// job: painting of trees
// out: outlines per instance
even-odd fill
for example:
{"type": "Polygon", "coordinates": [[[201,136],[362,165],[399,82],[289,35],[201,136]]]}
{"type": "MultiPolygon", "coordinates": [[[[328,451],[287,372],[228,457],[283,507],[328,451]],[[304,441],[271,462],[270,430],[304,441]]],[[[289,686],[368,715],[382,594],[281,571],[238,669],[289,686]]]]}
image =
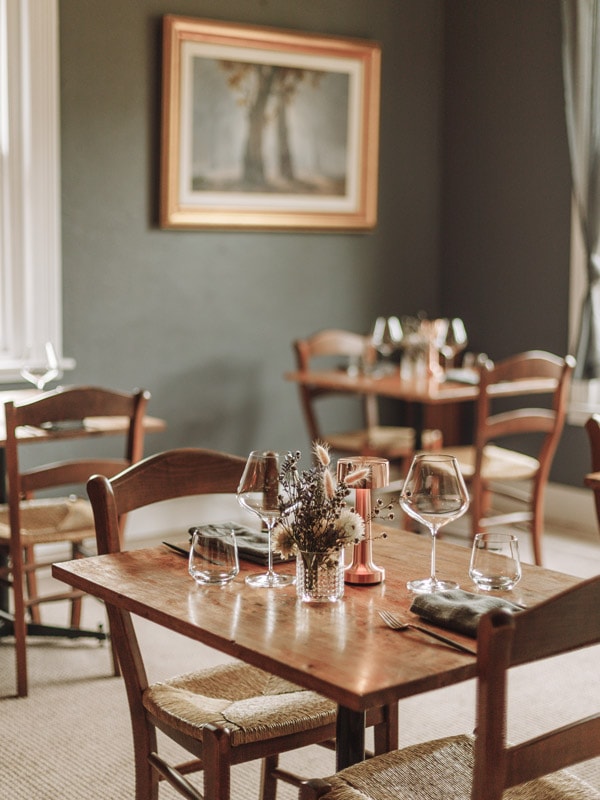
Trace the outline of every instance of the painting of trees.
{"type": "Polygon", "coordinates": [[[203,114],[195,116],[197,161],[199,165],[194,175],[194,188],[267,193],[343,194],[345,187],[344,161],[347,146],[345,124],[347,117],[347,76],[283,65],[241,61],[201,59],[204,63],[198,65],[197,89],[203,93],[203,114]],[[229,170],[219,169],[223,161],[217,154],[223,150],[226,141],[230,143],[229,170]],[[207,94],[215,98],[210,107],[215,119],[206,120],[207,94]],[[213,148],[213,163],[209,164],[208,150],[213,148]],[[217,85],[225,89],[227,99],[217,89],[217,85]],[[332,146],[339,152],[337,158],[331,155],[332,146]],[[331,100],[336,97],[337,111],[331,100]]]}

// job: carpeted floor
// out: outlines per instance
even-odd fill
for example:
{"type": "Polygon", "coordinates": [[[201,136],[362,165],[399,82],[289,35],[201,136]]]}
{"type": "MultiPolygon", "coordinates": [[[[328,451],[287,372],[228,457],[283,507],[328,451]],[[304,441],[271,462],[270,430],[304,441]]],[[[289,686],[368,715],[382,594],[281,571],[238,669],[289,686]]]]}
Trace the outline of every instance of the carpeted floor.
{"type": "MultiPolygon", "coordinates": [[[[127,800],[134,797],[131,735],[125,693],[119,678],[110,677],[109,649],[93,643],[32,640],[29,646],[30,696],[25,699],[14,699],[14,652],[10,639],[0,641],[0,728],[2,743],[0,766],[0,797],[7,800],[127,800]]],[[[590,708],[591,698],[600,696],[599,647],[566,656],[557,664],[542,663],[517,669],[511,676],[511,710],[509,718],[509,736],[516,740],[535,733],[546,719],[565,721],[590,708]],[[560,683],[569,675],[569,691],[566,695],[560,683]]],[[[400,703],[401,745],[474,729],[474,684],[470,682],[408,699],[400,703]]],[[[222,655],[143,621],[137,621],[141,642],[152,643],[152,660],[148,666],[151,681],[204,664],[224,661],[222,655]]],[[[600,546],[597,540],[562,541],[560,534],[548,548],[550,567],[585,576],[600,572],[600,546]],[[571,571],[566,560],[573,553],[576,569],[571,571]]],[[[309,777],[328,774],[334,770],[334,754],[315,746],[284,756],[283,764],[309,777]]],[[[236,800],[255,800],[258,789],[258,764],[234,767],[232,798],[236,800]]],[[[575,769],[582,776],[600,790],[600,758],[575,769]]],[[[91,597],[84,604],[87,625],[104,621],[104,608],[91,597]]],[[[292,787],[280,786],[278,800],[295,800],[297,793],[292,787]]],[[[179,796],[167,785],[161,787],[161,800],[179,796]]],[[[168,742],[166,752],[177,753],[177,747],[168,742]]]]}

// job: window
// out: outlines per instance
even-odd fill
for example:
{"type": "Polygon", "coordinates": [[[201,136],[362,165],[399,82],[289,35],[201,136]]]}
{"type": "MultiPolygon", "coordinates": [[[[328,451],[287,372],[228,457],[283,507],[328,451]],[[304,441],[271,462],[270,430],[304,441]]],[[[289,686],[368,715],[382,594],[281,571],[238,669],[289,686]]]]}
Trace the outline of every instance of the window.
{"type": "Polygon", "coordinates": [[[598,408],[600,397],[600,218],[598,214],[600,195],[597,166],[597,155],[600,142],[600,129],[597,122],[600,105],[600,1],[595,0],[585,3],[574,3],[569,0],[561,0],[563,48],[562,46],[566,117],[573,181],[571,275],[571,320],[577,320],[576,366],[569,408],[569,423],[582,425],[589,415],[598,408]]]}
{"type": "MultiPolygon", "coordinates": [[[[59,78],[58,73],[58,0],[0,0],[0,382],[19,380],[19,369],[29,347],[35,359],[43,359],[45,341],[51,341],[62,357],[60,207],[59,78]]],[[[62,360],[63,367],[74,366],[62,360]]]]}

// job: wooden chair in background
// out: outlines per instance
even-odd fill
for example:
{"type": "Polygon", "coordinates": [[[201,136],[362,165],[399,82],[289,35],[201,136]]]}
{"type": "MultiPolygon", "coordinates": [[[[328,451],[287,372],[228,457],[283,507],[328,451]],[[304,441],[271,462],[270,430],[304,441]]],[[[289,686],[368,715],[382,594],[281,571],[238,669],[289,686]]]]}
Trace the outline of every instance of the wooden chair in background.
{"type": "MultiPolygon", "coordinates": [[[[415,428],[398,426],[381,425],[379,419],[378,398],[374,395],[344,395],[346,400],[358,404],[363,427],[346,431],[337,431],[333,425],[329,430],[323,422],[325,415],[325,401],[341,397],[342,393],[309,385],[299,384],[301,404],[311,442],[318,441],[327,443],[333,452],[342,455],[354,455],[375,456],[388,459],[391,463],[399,461],[402,474],[406,473],[415,451],[415,428]]],[[[293,344],[298,370],[307,372],[325,359],[330,367],[333,360],[338,362],[351,360],[357,365],[373,363],[375,354],[368,337],[352,332],[335,329],[325,329],[305,339],[296,340],[293,344]]],[[[442,433],[438,430],[423,430],[422,435],[422,448],[426,450],[440,449],[442,443],[442,433]]]]}
{"type": "MultiPolygon", "coordinates": [[[[301,800],[413,800],[428,797],[452,798],[458,800],[587,800],[600,799],[600,792],[564,768],[600,755],[600,714],[596,713],[514,745],[505,740],[510,667],[556,656],[600,642],[600,615],[589,612],[600,605],[600,577],[595,577],[515,616],[499,610],[489,612],[479,623],[477,650],[478,671],[475,733],[448,737],[415,745],[356,764],[324,780],[315,779],[306,783],[299,792],[301,800]]],[[[533,700],[531,708],[521,706],[518,712],[536,718],[533,700]]],[[[571,689],[570,671],[563,672],[565,694],[571,689]]],[[[539,704],[548,703],[541,686],[539,704]]],[[[593,707],[598,708],[597,697],[593,707]]]]}
{"type": "MultiPolygon", "coordinates": [[[[126,611],[107,604],[111,630],[128,696],[134,743],[137,800],[157,800],[159,780],[164,779],[188,800],[228,800],[230,793],[230,770],[232,765],[262,758],[261,800],[274,800],[278,779],[298,786],[301,779],[277,767],[279,753],[312,744],[332,745],[336,724],[336,704],[319,695],[300,688],[248,664],[237,662],[201,669],[150,686],[131,615],[126,611]],[[157,753],[157,730],[161,731],[195,756],[195,760],[176,766],[170,764],[157,753]],[[204,772],[204,793],[200,794],[184,775],[200,770],[204,772]]],[[[99,553],[120,552],[120,516],[160,501],[206,494],[235,494],[246,462],[245,458],[192,448],[173,450],[151,456],[114,477],[93,476],[88,483],[88,492],[94,511],[99,553]]],[[[398,708],[396,704],[369,712],[366,724],[375,726],[375,750],[382,753],[397,745],[398,708]]]]}
{"type": "MultiPolygon", "coordinates": [[[[542,564],[542,541],[545,492],[553,459],[564,426],[568,396],[575,361],[570,355],[563,358],[541,351],[528,351],[508,358],[494,365],[489,362],[480,367],[474,438],[473,446],[443,448],[443,452],[449,452],[457,457],[463,476],[469,485],[471,501],[469,510],[472,535],[487,528],[509,525],[525,526],[531,532],[536,565],[542,564]],[[536,381],[549,384],[545,394],[551,407],[528,407],[523,401],[532,402],[534,392],[527,396],[524,392],[524,383],[536,387],[536,381]],[[508,508],[494,509],[493,504],[500,497],[509,503],[508,508]],[[506,385],[512,382],[515,390],[513,400],[506,398],[506,385]],[[514,450],[497,443],[514,442],[514,450]],[[504,395],[500,400],[495,393],[501,388],[504,395]],[[511,502],[518,504],[517,510],[512,510],[511,502]]],[[[543,397],[545,393],[535,393],[535,399],[543,397]]]]}
{"type": "MultiPolygon", "coordinates": [[[[5,404],[6,440],[7,503],[0,506],[0,546],[8,557],[7,565],[0,569],[0,578],[12,589],[14,614],[5,609],[1,615],[14,633],[15,641],[18,695],[22,697],[28,694],[26,635],[106,638],[106,632],[81,630],[80,625],[82,592],[64,589],[44,594],[39,594],[36,571],[49,567],[51,559],[36,556],[41,545],[69,543],[73,559],[85,555],[84,544],[96,538],[93,516],[88,499],[75,496],[57,497],[54,490],[71,491],[85,485],[91,474],[99,472],[113,475],[143,456],[143,418],[150,395],[145,390],[125,393],[94,387],[74,387],[53,390],[23,402],[5,404]],[[76,438],[89,440],[102,433],[102,422],[118,416],[122,439],[125,443],[123,456],[118,458],[85,455],[44,463],[36,457],[47,443],[70,442],[76,438]],[[42,624],[40,610],[42,604],[67,599],[71,601],[70,627],[61,628],[42,624]],[[36,435],[19,438],[19,430],[24,427],[36,435]],[[100,418],[96,430],[91,424],[93,418],[100,418]],[[23,458],[22,448],[27,448],[27,457],[23,458]]],[[[114,660],[115,675],[119,668],[114,660]]],[[[114,421],[106,427],[114,428],[114,421]]]]}
{"type": "Polygon", "coordinates": [[[584,479],[584,484],[594,492],[594,496],[597,520],[600,529],[600,414],[594,414],[586,421],[585,428],[589,441],[591,460],[591,466],[592,472],[588,473],[584,479]]]}

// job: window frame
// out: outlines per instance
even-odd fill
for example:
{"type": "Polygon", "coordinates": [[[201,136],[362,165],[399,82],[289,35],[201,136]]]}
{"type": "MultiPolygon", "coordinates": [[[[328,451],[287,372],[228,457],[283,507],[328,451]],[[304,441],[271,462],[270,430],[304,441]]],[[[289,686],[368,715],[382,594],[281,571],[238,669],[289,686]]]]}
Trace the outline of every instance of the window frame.
{"type": "Polygon", "coordinates": [[[63,369],[74,367],[73,359],[64,359],[62,352],[62,279],[61,254],[59,62],[58,0],[0,0],[0,383],[21,381],[20,370],[25,359],[43,362],[46,340],[54,344],[63,369]]]}

